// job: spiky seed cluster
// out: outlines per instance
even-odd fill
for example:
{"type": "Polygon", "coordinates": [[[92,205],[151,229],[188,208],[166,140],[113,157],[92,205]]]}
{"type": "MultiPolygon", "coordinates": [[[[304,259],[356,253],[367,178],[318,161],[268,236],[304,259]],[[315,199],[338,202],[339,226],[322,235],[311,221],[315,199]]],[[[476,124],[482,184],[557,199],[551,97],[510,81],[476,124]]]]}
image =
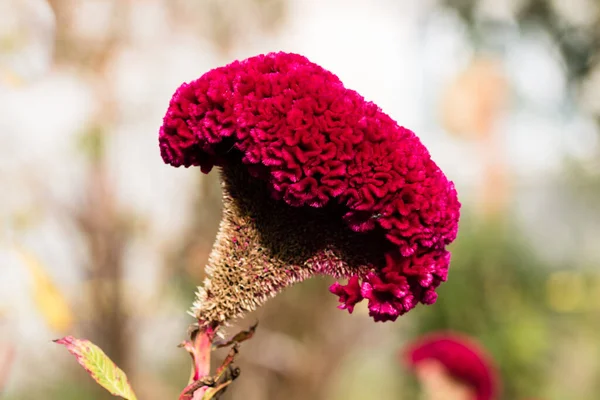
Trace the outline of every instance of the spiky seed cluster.
{"type": "Polygon", "coordinates": [[[377,240],[372,233],[365,234],[357,233],[345,228],[340,209],[332,206],[317,209],[309,207],[293,208],[280,201],[273,199],[266,187],[268,183],[252,178],[241,163],[223,166],[221,177],[223,189],[224,211],[216,241],[210,256],[206,271],[209,277],[199,292],[192,312],[204,321],[220,324],[254,310],[268,299],[286,287],[315,275],[323,274],[338,277],[367,272],[383,262],[384,246],[390,246],[385,241],[377,240]]]}
{"type": "Polygon", "coordinates": [[[370,313],[376,321],[394,320],[420,303],[431,304],[436,298],[435,290],[447,277],[449,254],[444,248],[456,238],[460,206],[454,187],[431,159],[426,149],[412,132],[399,126],[373,103],[367,102],[357,93],[344,87],[336,76],[298,54],[270,53],[214,69],[191,83],[182,85],[174,94],[160,131],[160,148],[164,161],[175,166],[199,166],[207,174],[215,165],[223,168],[225,215],[208,269],[210,277],[198,297],[196,312],[201,319],[221,322],[253,308],[285,286],[317,273],[352,277],[347,285],[334,284],[330,290],[340,297],[341,307],[351,311],[357,302],[368,298],[370,313]],[[353,249],[364,249],[360,258],[353,249]]]}

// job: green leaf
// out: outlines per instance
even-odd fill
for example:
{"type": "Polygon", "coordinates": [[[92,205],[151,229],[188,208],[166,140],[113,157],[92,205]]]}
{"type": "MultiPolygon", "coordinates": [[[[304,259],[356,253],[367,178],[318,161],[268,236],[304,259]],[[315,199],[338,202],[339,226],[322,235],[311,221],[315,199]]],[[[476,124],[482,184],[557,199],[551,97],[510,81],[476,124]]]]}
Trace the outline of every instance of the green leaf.
{"type": "Polygon", "coordinates": [[[118,396],[126,400],[137,400],[135,395],[124,372],[114,364],[112,360],[97,346],[87,340],[76,339],[70,335],[61,339],[55,340],[54,343],[65,345],[68,351],[75,356],[78,362],[89,374],[96,382],[110,392],[113,396],[118,396]]]}

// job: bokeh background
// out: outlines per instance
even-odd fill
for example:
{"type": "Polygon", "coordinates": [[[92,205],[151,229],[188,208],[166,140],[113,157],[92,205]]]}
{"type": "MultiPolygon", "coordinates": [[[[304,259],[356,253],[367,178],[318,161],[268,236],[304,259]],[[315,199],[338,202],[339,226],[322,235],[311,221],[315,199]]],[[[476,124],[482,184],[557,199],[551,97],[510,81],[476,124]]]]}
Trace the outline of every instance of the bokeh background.
{"type": "Polygon", "coordinates": [[[362,303],[352,316],[336,309],[336,298],[326,291],[332,279],[313,279],[286,291],[237,325],[242,328],[260,320],[258,334],[242,347],[239,362],[243,373],[224,398],[231,400],[299,399],[417,399],[417,383],[398,361],[397,353],[411,338],[436,329],[452,329],[474,335],[486,346],[501,368],[505,399],[599,399],[600,387],[600,1],[587,0],[0,0],[0,397],[10,400],[47,399],[112,399],[94,384],[65,351],[50,341],[68,333],[95,341],[127,372],[141,399],[175,399],[189,377],[189,356],[175,346],[185,337],[195,286],[200,283],[220,216],[220,190],[216,174],[204,176],[196,169],[175,169],[162,164],[157,143],[158,128],[175,87],[231,60],[277,50],[300,53],[337,74],[347,86],[374,101],[401,124],[415,131],[459,190],[464,209],[459,236],[455,244],[449,281],[441,286],[435,306],[420,306],[394,323],[373,324],[362,303]]]}

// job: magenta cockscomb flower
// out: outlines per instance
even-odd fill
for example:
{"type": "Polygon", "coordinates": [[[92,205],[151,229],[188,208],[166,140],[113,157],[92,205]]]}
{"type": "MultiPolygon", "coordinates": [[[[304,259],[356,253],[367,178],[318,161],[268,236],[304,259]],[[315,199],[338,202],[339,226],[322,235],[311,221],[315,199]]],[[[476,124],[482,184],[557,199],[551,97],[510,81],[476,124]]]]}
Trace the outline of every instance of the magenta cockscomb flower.
{"type": "Polygon", "coordinates": [[[373,103],[345,87],[336,76],[300,55],[283,53],[270,53],[235,62],[208,72],[196,80],[182,85],[173,96],[160,131],[160,149],[164,161],[174,166],[198,166],[207,174],[215,165],[221,169],[224,188],[224,214],[217,240],[207,267],[209,277],[199,291],[193,312],[204,323],[221,324],[254,308],[286,286],[317,274],[351,278],[346,286],[336,283],[329,289],[340,298],[341,308],[352,312],[355,304],[366,298],[371,316],[377,321],[394,320],[420,303],[430,304],[436,301],[435,289],[446,279],[450,257],[445,247],[456,238],[460,207],[454,186],[431,159],[429,153],[413,132],[400,126],[373,103]]]}

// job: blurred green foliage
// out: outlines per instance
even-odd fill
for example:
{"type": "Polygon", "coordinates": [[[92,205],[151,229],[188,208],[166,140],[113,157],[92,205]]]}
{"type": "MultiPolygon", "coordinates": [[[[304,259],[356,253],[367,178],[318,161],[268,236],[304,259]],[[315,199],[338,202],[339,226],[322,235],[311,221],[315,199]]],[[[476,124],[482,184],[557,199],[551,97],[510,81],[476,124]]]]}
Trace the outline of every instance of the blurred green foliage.
{"type": "Polygon", "coordinates": [[[460,236],[453,248],[453,256],[449,280],[438,289],[439,297],[436,304],[421,311],[419,323],[416,328],[417,334],[440,330],[451,330],[465,333],[477,337],[498,363],[503,383],[503,399],[515,399],[539,395],[544,381],[545,367],[548,363],[552,332],[549,328],[551,313],[545,303],[545,282],[547,273],[525,238],[520,235],[517,225],[507,220],[476,221],[473,217],[464,216],[461,222],[460,236]]]}

